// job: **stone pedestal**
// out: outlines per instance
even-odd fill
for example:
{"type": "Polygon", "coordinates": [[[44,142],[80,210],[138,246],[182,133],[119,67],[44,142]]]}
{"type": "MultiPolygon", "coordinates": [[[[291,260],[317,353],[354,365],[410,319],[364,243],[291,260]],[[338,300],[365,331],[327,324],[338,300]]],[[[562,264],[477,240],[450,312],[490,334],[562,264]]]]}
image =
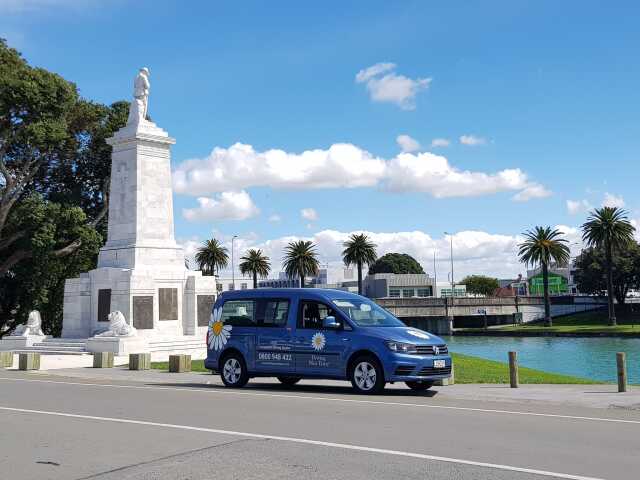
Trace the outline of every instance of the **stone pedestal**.
{"type": "Polygon", "coordinates": [[[151,355],[148,353],[139,353],[135,354],[129,354],[129,370],[149,370],[151,367],[151,355]]]}
{"type": "Polygon", "coordinates": [[[40,366],[40,353],[29,353],[23,353],[19,354],[19,370],[39,370],[40,366]]]}
{"type": "Polygon", "coordinates": [[[11,368],[13,365],[13,356],[14,356],[13,352],[9,351],[3,351],[1,352],[0,353],[0,368],[11,368]]]}
{"type": "Polygon", "coordinates": [[[191,355],[177,354],[179,355],[170,355],[169,360],[169,372],[176,373],[191,372],[191,355]]]}
{"type": "Polygon", "coordinates": [[[114,354],[110,352],[101,352],[93,354],[93,368],[112,368],[114,365],[114,354]]]}
{"type": "Polygon", "coordinates": [[[22,336],[16,335],[4,336],[0,342],[0,350],[5,351],[12,351],[22,350],[28,347],[32,347],[34,343],[39,343],[45,340],[48,336],[32,335],[22,336]]]}
{"type": "Polygon", "coordinates": [[[109,352],[116,356],[128,355],[132,353],[140,353],[149,351],[148,341],[146,339],[135,336],[133,337],[92,337],[86,340],[86,349],[90,352],[109,352]]]}

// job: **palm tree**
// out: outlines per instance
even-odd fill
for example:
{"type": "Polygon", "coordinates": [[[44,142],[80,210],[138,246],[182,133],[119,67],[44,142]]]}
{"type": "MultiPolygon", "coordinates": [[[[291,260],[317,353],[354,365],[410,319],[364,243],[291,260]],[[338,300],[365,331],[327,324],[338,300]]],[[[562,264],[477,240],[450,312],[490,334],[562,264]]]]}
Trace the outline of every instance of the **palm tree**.
{"type": "Polygon", "coordinates": [[[559,238],[563,235],[561,231],[547,227],[542,227],[538,226],[533,229],[524,233],[525,240],[518,245],[519,249],[518,256],[523,263],[532,265],[541,265],[542,269],[545,307],[545,322],[548,326],[552,326],[552,322],[550,310],[548,272],[549,266],[552,261],[559,265],[567,264],[570,258],[570,251],[565,238],[559,238]]]}
{"type": "Polygon", "coordinates": [[[222,245],[217,239],[214,238],[204,241],[202,245],[197,251],[195,257],[198,267],[203,273],[203,275],[214,276],[218,273],[220,268],[225,268],[228,264],[229,258],[227,248],[222,245]]]}
{"type": "Polygon", "coordinates": [[[283,260],[283,269],[291,278],[300,277],[300,287],[304,289],[305,281],[305,276],[313,275],[317,275],[319,267],[319,262],[317,258],[317,254],[314,242],[301,240],[290,242],[285,249],[285,256],[283,260]]]}
{"type": "Polygon", "coordinates": [[[613,249],[619,249],[629,244],[633,239],[634,228],[628,219],[627,212],[617,207],[605,207],[593,210],[587,219],[587,222],[582,225],[583,236],[583,240],[588,246],[600,248],[604,249],[605,257],[608,304],[609,325],[614,327],[617,323],[615,313],[613,290],[613,272],[612,261],[613,249]]]}
{"type": "Polygon", "coordinates": [[[344,263],[347,267],[351,265],[356,265],[358,274],[358,293],[362,296],[362,268],[365,263],[368,266],[374,263],[377,258],[376,250],[376,245],[363,233],[361,234],[353,234],[342,244],[345,248],[342,253],[344,263]]]}
{"type": "Polygon", "coordinates": [[[252,274],[253,278],[253,287],[254,289],[258,288],[258,276],[263,278],[267,276],[271,268],[269,257],[263,254],[260,249],[249,249],[245,254],[245,255],[240,258],[241,262],[239,265],[240,271],[243,275],[248,274],[252,274]]]}

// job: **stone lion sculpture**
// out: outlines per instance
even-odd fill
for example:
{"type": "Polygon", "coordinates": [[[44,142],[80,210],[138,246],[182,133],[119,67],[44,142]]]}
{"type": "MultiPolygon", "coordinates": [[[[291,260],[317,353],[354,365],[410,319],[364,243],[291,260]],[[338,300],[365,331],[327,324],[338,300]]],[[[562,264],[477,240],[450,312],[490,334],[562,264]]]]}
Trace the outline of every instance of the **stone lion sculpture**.
{"type": "Polygon", "coordinates": [[[119,311],[115,311],[108,314],[109,326],[109,330],[106,331],[95,336],[104,337],[128,337],[136,335],[136,329],[127,323],[123,314],[119,311]]]}
{"type": "Polygon", "coordinates": [[[26,337],[27,336],[44,336],[44,334],[41,327],[42,323],[40,312],[36,310],[34,310],[29,313],[28,319],[26,324],[20,325],[14,331],[13,335],[26,337]]]}

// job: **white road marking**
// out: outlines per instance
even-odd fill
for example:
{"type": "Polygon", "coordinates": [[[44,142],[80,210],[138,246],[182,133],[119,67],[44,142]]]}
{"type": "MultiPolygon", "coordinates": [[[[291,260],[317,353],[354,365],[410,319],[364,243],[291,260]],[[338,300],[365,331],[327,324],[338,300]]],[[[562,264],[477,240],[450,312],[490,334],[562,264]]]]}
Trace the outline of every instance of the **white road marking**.
{"type": "Polygon", "coordinates": [[[409,452],[356,445],[321,441],[302,438],[271,435],[191,426],[153,422],[129,419],[75,414],[60,412],[25,409],[0,406],[0,410],[20,413],[37,414],[108,422],[149,426],[202,432],[251,438],[275,440],[279,441],[328,447],[349,450],[405,457],[473,466],[558,478],[573,480],[604,480],[599,478],[553,472],[541,470],[489,463],[409,452]]]}
{"type": "MultiPolygon", "coordinates": [[[[395,406],[475,412],[552,418],[601,422],[631,424],[640,424],[640,420],[630,420],[610,418],[580,416],[494,409],[488,409],[439,405],[431,405],[411,403],[379,401],[302,395],[261,393],[232,390],[228,390],[220,388],[215,389],[176,387],[170,387],[147,385],[141,386],[131,385],[106,384],[33,379],[0,377],[0,380],[27,382],[34,382],[96,387],[150,390],[163,390],[193,392],[212,394],[282,398],[291,399],[350,403],[389,406],[395,406]]],[[[202,383],[203,387],[210,385],[202,383]]]]}

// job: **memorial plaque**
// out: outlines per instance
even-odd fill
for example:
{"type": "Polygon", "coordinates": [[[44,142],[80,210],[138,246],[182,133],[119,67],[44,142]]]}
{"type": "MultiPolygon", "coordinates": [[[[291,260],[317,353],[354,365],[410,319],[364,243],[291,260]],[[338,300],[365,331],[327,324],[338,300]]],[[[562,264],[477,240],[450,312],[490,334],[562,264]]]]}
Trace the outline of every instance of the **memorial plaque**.
{"type": "Polygon", "coordinates": [[[110,311],[111,305],[111,289],[98,289],[98,316],[97,320],[100,322],[107,322],[110,311]]]}
{"type": "Polygon", "coordinates": [[[207,326],[211,316],[213,304],[215,303],[215,295],[197,295],[197,326],[207,326]]]}
{"type": "Polygon", "coordinates": [[[178,320],[178,288],[159,288],[159,320],[178,320]]]}
{"type": "Polygon", "coordinates": [[[138,329],[153,329],[153,296],[133,296],[133,326],[138,329]]]}

